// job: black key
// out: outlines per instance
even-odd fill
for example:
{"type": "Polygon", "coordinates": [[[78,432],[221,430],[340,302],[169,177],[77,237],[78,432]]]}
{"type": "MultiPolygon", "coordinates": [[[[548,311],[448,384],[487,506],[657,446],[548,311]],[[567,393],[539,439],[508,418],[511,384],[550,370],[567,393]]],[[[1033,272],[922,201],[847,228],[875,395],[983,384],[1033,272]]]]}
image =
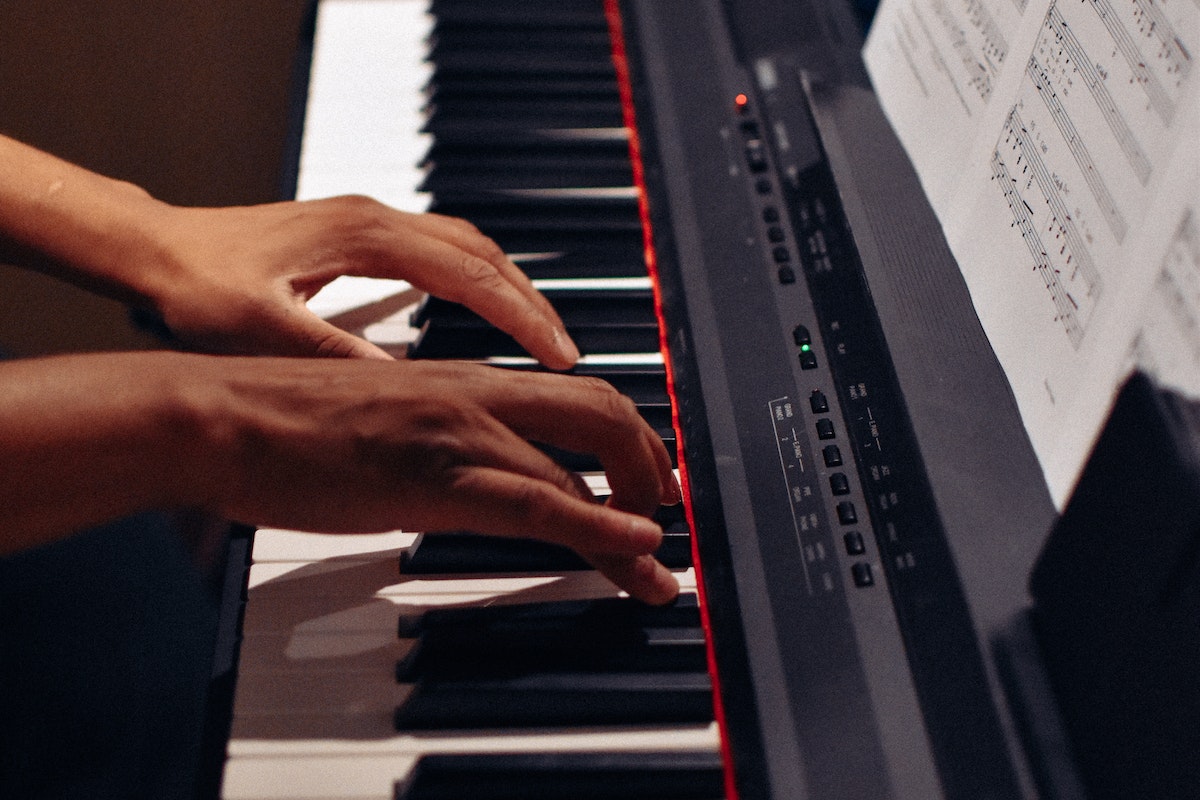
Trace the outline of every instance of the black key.
{"type": "MultiPolygon", "coordinates": [[[[428,324],[409,348],[409,356],[415,358],[482,359],[490,357],[525,357],[529,354],[508,335],[490,327],[443,324],[435,320],[428,324]]],[[[567,330],[582,354],[611,353],[643,353],[656,351],[658,344],[657,329],[639,325],[616,327],[573,327],[567,324],[567,330]]]]}
{"type": "MultiPolygon", "coordinates": [[[[425,95],[430,102],[436,104],[440,99],[497,98],[507,97],[522,98],[540,98],[553,101],[563,98],[620,98],[619,85],[614,77],[541,76],[531,77],[483,75],[473,76],[459,76],[443,75],[435,82],[431,80],[426,86],[425,95]]],[[[527,35],[523,32],[517,35],[527,35]]]]}
{"type": "Polygon", "coordinates": [[[436,24],[431,32],[427,55],[428,60],[437,63],[445,53],[474,53],[494,51],[507,52],[517,51],[542,53],[547,52],[564,53],[573,49],[597,59],[611,59],[612,48],[611,39],[607,31],[596,29],[584,29],[566,32],[560,29],[547,28],[481,27],[437,30],[436,24]]]}
{"type": "Polygon", "coordinates": [[[459,30],[478,30],[486,25],[496,29],[510,28],[543,30],[556,29],[564,31],[564,35],[571,35],[572,29],[593,30],[608,30],[601,8],[594,0],[575,0],[559,3],[531,3],[526,1],[519,4],[507,5],[490,0],[444,3],[433,1],[429,9],[437,21],[432,32],[441,38],[459,30]]]}
{"type": "Polygon", "coordinates": [[[506,678],[453,680],[421,679],[393,715],[397,731],[454,729],[703,723],[713,720],[712,685],[707,672],[667,673],[547,673],[506,678]]]}
{"type": "Polygon", "coordinates": [[[606,598],[593,600],[559,601],[502,605],[431,609],[416,617],[401,617],[398,633],[402,637],[413,637],[430,630],[453,627],[501,629],[505,627],[537,625],[549,630],[559,627],[572,628],[580,625],[580,617],[592,620],[586,624],[618,626],[623,625],[637,625],[649,627],[692,627],[700,625],[698,595],[689,592],[681,594],[673,603],[661,606],[652,606],[627,598],[606,598]]]}
{"type": "Polygon", "coordinates": [[[476,190],[495,191],[552,188],[603,187],[627,187],[633,184],[629,162],[575,159],[540,159],[514,160],[506,164],[496,161],[489,163],[478,160],[472,165],[441,162],[429,169],[420,187],[422,191],[444,195],[462,195],[476,190]]]}
{"type": "MultiPolygon", "coordinates": [[[[599,378],[609,383],[622,394],[630,398],[639,406],[663,406],[669,408],[670,402],[667,385],[665,367],[657,364],[634,365],[614,364],[581,364],[569,370],[567,374],[599,378]]],[[[510,368],[537,370],[543,369],[536,365],[521,365],[510,368]]]]}
{"type": "Polygon", "coordinates": [[[609,248],[599,247],[581,247],[550,253],[526,253],[512,252],[510,256],[530,279],[555,278],[642,277],[648,273],[640,252],[634,253],[631,241],[629,246],[609,248]]]}
{"type": "Polygon", "coordinates": [[[435,630],[425,633],[396,668],[397,681],[408,683],[429,675],[441,680],[485,679],[545,672],[635,672],[704,672],[708,664],[703,630],[699,628],[668,628],[664,629],[583,627],[577,630],[559,631],[551,635],[539,629],[492,632],[456,629],[435,630]]]}
{"type": "Polygon", "coordinates": [[[555,147],[588,145],[629,146],[629,133],[623,128],[587,131],[585,135],[570,129],[538,129],[505,131],[503,140],[487,136],[488,131],[477,128],[467,128],[459,129],[450,127],[440,131],[433,149],[441,146],[457,148],[477,147],[483,150],[489,150],[496,145],[508,147],[555,147]]]}
{"type": "MultiPolygon", "coordinates": [[[[469,220],[486,234],[495,238],[514,232],[536,232],[549,240],[549,234],[578,233],[589,239],[599,232],[634,235],[641,241],[641,224],[634,199],[627,197],[597,199],[581,198],[524,197],[514,193],[488,193],[480,191],[461,197],[433,200],[430,211],[469,220]]],[[[532,252],[505,247],[505,252],[532,252]]],[[[537,249],[543,251],[559,249],[551,246],[537,249]]]]}
{"type": "MultiPolygon", "coordinates": [[[[657,328],[653,294],[649,289],[633,289],[553,288],[542,293],[558,313],[567,327],[636,326],[657,328]]],[[[412,315],[412,325],[420,327],[432,322],[448,327],[478,328],[490,326],[483,318],[460,304],[430,296],[424,299],[412,315]]],[[[657,344],[648,350],[638,352],[658,352],[657,344]]]]}
{"type": "MultiPolygon", "coordinates": [[[[571,549],[538,540],[519,538],[504,538],[467,532],[439,532],[425,535],[401,556],[401,570],[403,574],[546,573],[587,570],[594,568],[571,549]]],[[[670,569],[684,569],[692,565],[690,534],[677,532],[664,534],[663,542],[655,554],[656,558],[670,569]]]]}
{"type": "Polygon", "coordinates": [[[490,130],[501,128],[605,128],[618,127],[623,124],[623,112],[619,101],[606,99],[574,99],[551,102],[505,99],[469,99],[461,101],[451,101],[444,99],[431,106],[423,129],[434,134],[441,129],[470,126],[490,130]]]}
{"type": "Polygon", "coordinates": [[[444,163],[452,166],[458,164],[466,166],[484,165],[501,170],[506,164],[519,163],[523,160],[536,162],[543,159],[565,163],[591,159],[599,160],[606,164],[622,163],[629,167],[629,142],[625,135],[594,138],[552,138],[547,136],[530,138],[516,142],[497,140],[469,142],[439,139],[428,150],[423,162],[426,166],[444,163]]]}
{"type": "MultiPolygon", "coordinates": [[[[545,292],[562,318],[567,331],[583,353],[656,353],[659,348],[659,333],[651,294],[647,291],[599,291],[581,291],[545,292]]],[[[528,355],[512,338],[463,306],[432,297],[422,304],[414,315],[413,324],[422,330],[408,351],[413,358],[454,358],[479,359],[491,356],[528,355]]]]}
{"type": "Polygon", "coordinates": [[[625,229],[619,230],[545,230],[534,228],[516,228],[512,229],[496,229],[486,232],[507,254],[562,253],[578,255],[583,254],[588,258],[607,259],[612,263],[637,264],[639,276],[646,274],[644,263],[644,241],[640,230],[625,229]]]}
{"type": "MultiPolygon", "coordinates": [[[[497,537],[468,532],[455,531],[424,534],[400,556],[400,567],[402,574],[460,574],[564,572],[592,569],[591,565],[569,548],[533,539],[497,537]]],[[[661,508],[654,518],[664,526],[664,540],[654,555],[660,562],[671,569],[684,569],[692,565],[691,540],[681,506],[661,508]]]]}
{"type": "Polygon", "coordinates": [[[395,785],[395,800],[604,800],[718,800],[724,796],[724,775],[720,754],[713,752],[625,752],[605,753],[583,752],[579,753],[532,753],[436,754],[423,756],[408,777],[395,785]]]}

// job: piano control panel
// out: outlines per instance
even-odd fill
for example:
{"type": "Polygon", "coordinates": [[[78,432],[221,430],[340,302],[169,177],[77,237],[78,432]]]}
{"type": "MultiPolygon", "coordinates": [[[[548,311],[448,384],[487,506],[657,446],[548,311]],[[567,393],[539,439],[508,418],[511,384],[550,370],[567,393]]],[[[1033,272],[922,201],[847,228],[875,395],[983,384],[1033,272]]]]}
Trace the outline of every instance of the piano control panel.
{"type": "Polygon", "coordinates": [[[719,498],[701,498],[695,532],[705,573],[723,561],[736,578],[705,579],[710,597],[737,598],[741,619],[715,628],[720,686],[727,693],[746,668],[760,697],[754,712],[730,711],[735,764],[774,787],[805,785],[812,796],[1020,796],[978,641],[867,283],[831,161],[826,154],[821,113],[837,96],[791,54],[755,53],[752,43],[731,41],[727,15],[756,10],[757,3],[690,4],[687,14],[673,3],[622,3],[624,24],[639,36],[634,80],[641,146],[647,160],[651,218],[663,292],[681,311],[666,310],[677,382],[703,398],[703,410],[681,416],[687,469],[719,488],[719,498]],[[857,743],[827,759],[828,741],[857,743]],[[723,637],[744,641],[745,654],[732,654],[723,637]]]}

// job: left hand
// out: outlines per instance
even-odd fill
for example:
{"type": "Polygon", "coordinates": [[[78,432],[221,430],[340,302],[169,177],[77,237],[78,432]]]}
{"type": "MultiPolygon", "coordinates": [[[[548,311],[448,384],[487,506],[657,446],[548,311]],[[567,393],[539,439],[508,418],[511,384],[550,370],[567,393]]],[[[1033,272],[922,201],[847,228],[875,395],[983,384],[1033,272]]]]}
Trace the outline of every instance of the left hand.
{"type": "Polygon", "coordinates": [[[315,292],[340,275],[403,279],[422,291],[465,305],[512,336],[548,368],[568,369],[579,356],[555,310],[496,244],[466,221],[441,215],[404,213],[364,197],[347,196],[320,200],[225,208],[184,208],[161,205],[152,225],[161,249],[149,294],[168,329],[185,346],[214,353],[389,358],[380,348],[317,317],[304,304],[315,292]]]}

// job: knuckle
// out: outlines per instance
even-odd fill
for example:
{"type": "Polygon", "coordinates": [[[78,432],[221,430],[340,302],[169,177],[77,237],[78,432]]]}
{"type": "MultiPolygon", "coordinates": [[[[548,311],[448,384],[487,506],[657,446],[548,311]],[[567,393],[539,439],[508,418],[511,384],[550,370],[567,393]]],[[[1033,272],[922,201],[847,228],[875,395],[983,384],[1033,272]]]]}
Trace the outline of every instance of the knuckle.
{"type": "Polygon", "coordinates": [[[473,289],[482,289],[489,292],[499,290],[505,282],[503,277],[492,263],[468,253],[463,253],[459,265],[459,271],[468,286],[473,289]]]}
{"type": "Polygon", "coordinates": [[[606,390],[597,392],[597,409],[609,422],[629,427],[640,423],[640,419],[636,405],[633,400],[599,379],[595,379],[604,384],[606,390]]]}
{"type": "Polygon", "coordinates": [[[358,351],[358,342],[348,335],[340,332],[328,332],[320,337],[315,343],[315,353],[318,357],[329,358],[349,358],[355,356],[358,351]]]}

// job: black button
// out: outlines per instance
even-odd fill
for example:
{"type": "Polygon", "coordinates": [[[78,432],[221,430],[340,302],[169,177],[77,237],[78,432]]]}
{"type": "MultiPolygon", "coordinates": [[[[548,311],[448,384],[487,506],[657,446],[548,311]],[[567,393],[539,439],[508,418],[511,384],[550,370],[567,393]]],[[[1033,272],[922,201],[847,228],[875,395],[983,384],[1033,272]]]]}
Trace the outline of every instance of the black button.
{"type": "Polygon", "coordinates": [[[844,534],[843,539],[847,553],[851,555],[860,555],[865,553],[865,543],[862,534],[857,531],[851,531],[844,534]]]}
{"type": "Polygon", "coordinates": [[[842,465],[843,461],[840,449],[837,445],[828,445],[822,450],[825,465],[829,467],[834,467],[842,465]]]}
{"type": "Polygon", "coordinates": [[[825,413],[829,411],[829,406],[827,398],[822,391],[817,390],[812,392],[810,399],[810,407],[814,413],[825,413]]]}
{"type": "Polygon", "coordinates": [[[829,419],[819,419],[816,424],[816,428],[819,439],[830,439],[835,438],[835,430],[833,421],[829,419]]]}
{"type": "Polygon", "coordinates": [[[791,260],[791,254],[789,249],[784,246],[779,246],[772,249],[772,256],[776,263],[785,263],[791,260]]]}
{"type": "Polygon", "coordinates": [[[810,331],[806,326],[798,325],[793,330],[793,338],[796,345],[799,346],[811,345],[812,340],[810,331]]]}
{"type": "Polygon", "coordinates": [[[768,229],[767,233],[769,241],[776,243],[783,242],[785,239],[785,233],[781,227],[777,226],[772,226],[768,229]]]}
{"type": "Polygon", "coordinates": [[[780,283],[786,285],[795,283],[796,279],[795,271],[792,268],[787,266],[779,267],[778,276],[780,283]]]}
{"type": "Polygon", "coordinates": [[[757,180],[755,186],[757,192],[763,195],[770,194],[773,189],[773,185],[770,179],[764,177],[757,180]]]}
{"type": "Polygon", "coordinates": [[[849,501],[842,501],[837,506],[837,516],[841,524],[848,525],[857,523],[857,515],[855,507],[853,503],[849,501]]]}
{"type": "MultiPolygon", "coordinates": [[[[805,349],[800,353],[799,357],[801,368],[805,370],[809,370],[817,368],[818,365],[815,353],[810,349],[805,349]]],[[[830,435],[832,437],[832,429],[830,435]]]]}
{"type": "Polygon", "coordinates": [[[853,565],[851,570],[853,579],[856,586],[861,587],[868,587],[874,584],[873,572],[870,564],[865,562],[860,562],[853,565]]]}
{"type": "Polygon", "coordinates": [[[842,473],[836,473],[830,476],[830,485],[834,495],[844,495],[850,493],[850,488],[848,479],[846,475],[842,473]]]}
{"type": "Polygon", "coordinates": [[[770,206],[763,209],[762,214],[763,221],[769,224],[775,223],[780,220],[780,214],[778,208],[770,206]]]}
{"type": "Polygon", "coordinates": [[[768,166],[766,156],[766,150],[762,139],[749,139],[746,145],[746,154],[750,169],[754,172],[761,172],[766,170],[768,166]]]}

